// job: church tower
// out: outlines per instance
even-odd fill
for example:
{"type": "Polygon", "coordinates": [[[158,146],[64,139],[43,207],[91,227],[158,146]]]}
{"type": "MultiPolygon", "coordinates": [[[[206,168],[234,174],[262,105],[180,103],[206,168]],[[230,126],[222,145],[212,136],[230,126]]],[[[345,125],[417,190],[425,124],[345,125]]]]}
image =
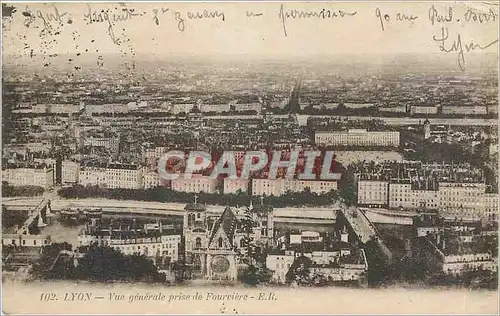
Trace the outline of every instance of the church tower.
{"type": "Polygon", "coordinates": [[[206,265],[204,250],[206,249],[208,242],[208,228],[206,206],[197,202],[197,196],[195,196],[195,201],[186,205],[184,209],[183,232],[185,252],[185,259],[187,264],[192,266],[195,277],[199,277],[205,273],[204,268],[206,265]]]}
{"type": "Polygon", "coordinates": [[[431,125],[429,120],[427,118],[424,122],[424,139],[426,139],[430,138],[431,134],[431,125]]]}

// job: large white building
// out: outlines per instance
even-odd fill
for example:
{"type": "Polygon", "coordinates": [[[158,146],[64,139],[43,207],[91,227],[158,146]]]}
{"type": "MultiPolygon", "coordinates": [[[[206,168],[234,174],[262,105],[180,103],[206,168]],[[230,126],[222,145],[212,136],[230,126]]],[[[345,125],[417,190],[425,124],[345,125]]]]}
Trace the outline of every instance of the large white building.
{"type": "Polygon", "coordinates": [[[345,131],[315,131],[315,143],[319,145],[348,146],[390,146],[397,147],[400,143],[400,135],[399,131],[368,131],[365,129],[353,129],[345,131]]]}
{"type": "Polygon", "coordinates": [[[257,196],[271,196],[269,195],[280,196],[288,191],[295,192],[302,192],[308,188],[312,193],[323,194],[333,190],[337,190],[337,181],[311,180],[301,180],[295,179],[291,180],[285,179],[251,179],[252,191],[252,195],[257,196]]]}
{"type": "Polygon", "coordinates": [[[438,191],[434,190],[416,189],[411,187],[413,186],[408,182],[403,182],[399,183],[389,183],[389,208],[396,208],[400,207],[407,208],[418,208],[423,207],[431,209],[436,209],[440,207],[438,191]]]}
{"type": "Polygon", "coordinates": [[[415,114],[437,114],[440,107],[439,105],[416,105],[410,107],[410,112],[412,115],[415,114]]]}
{"type": "Polygon", "coordinates": [[[224,178],[223,183],[224,187],[223,188],[223,193],[226,194],[234,194],[240,191],[243,192],[247,192],[250,180],[246,179],[236,179],[224,178]]]}
{"type": "Polygon", "coordinates": [[[212,179],[208,176],[204,176],[199,174],[193,174],[189,180],[185,178],[184,174],[180,174],[178,178],[171,181],[171,189],[175,191],[191,193],[198,193],[202,192],[209,193],[217,193],[218,187],[217,187],[220,180],[212,179]]]}
{"type": "Polygon", "coordinates": [[[61,173],[61,180],[63,184],[74,184],[79,183],[79,179],[80,165],[78,162],[76,162],[68,160],[64,160],[63,162],[62,160],[61,173]]]}
{"type": "Polygon", "coordinates": [[[44,166],[34,166],[30,167],[7,167],[2,170],[2,181],[7,181],[10,185],[14,186],[31,185],[38,186],[42,187],[46,189],[53,187],[54,183],[54,169],[50,167],[44,166]]]}
{"type": "Polygon", "coordinates": [[[93,136],[85,137],[83,143],[84,146],[101,147],[103,147],[107,149],[111,154],[116,155],[119,153],[120,143],[120,137],[116,136],[109,136],[99,135],[97,136],[93,136]]]}
{"type": "Polygon", "coordinates": [[[176,115],[182,113],[189,113],[195,106],[195,104],[191,103],[185,103],[180,104],[172,104],[170,111],[171,113],[176,115]]]}
{"type": "Polygon", "coordinates": [[[116,188],[139,189],[143,187],[143,182],[142,169],[140,166],[131,164],[124,164],[114,163],[116,164],[111,164],[99,166],[82,166],[79,172],[78,178],[80,184],[84,186],[89,185],[96,185],[101,187],[116,188]]]}
{"type": "Polygon", "coordinates": [[[482,198],[486,191],[486,185],[483,183],[452,183],[440,182],[439,185],[439,198],[441,207],[451,207],[455,208],[459,207],[470,208],[479,208],[483,206],[484,202],[482,198]]]}
{"type": "Polygon", "coordinates": [[[488,114],[487,106],[469,106],[449,105],[445,105],[443,106],[442,107],[442,114],[455,115],[484,115],[488,114]]]}
{"type": "Polygon", "coordinates": [[[147,168],[144,168],[143,173],[143,185],[144,189],[147,189],[156,187],[160,185],[160,178],[157,172],[153,170],[148,171],[147,168]]]}
{"type": "Polygon", "coordinates": [[[2,246],[12,245],[19,247],[41,247],[46,246],[51,244],[51,239],[50,235],[39,235],[17,234],[2,234],[2,246]]]}
{"type": "Polygon", "coordinates": [[[260,113],[262,109],[262,105],[260,103],[254,102],[256,103],[246,103],[234,104],[234,111],[236,112],[255,111],[258,113],[260,113]]]}
{"type": "Polygon", "coordinates": [[[107,187],[106,176],[106,168],[102,166],[81,166],[79,173],[78,180],[80,185],[85,186],[91,185],[92,186],[96,185],[100,187],[107,187]]]}
{"type": "Polygon", "coordinates": [[[389,184],[387,181],[373,180],[359,180],[357,185],[358,185],[358,205],[375,206],[384,206],[388,205],[388,198],[389,184]]]}
{"type": "Polygon", "coordinates": [[[272,271],[272,281],[276,283],[286,283],[286,275],[288,272],[295,259],[295,255],[294,251],[283,250],[278,252],[268,254],[266,258],[266,267],[272,271]]]}
{"type": "Polygon", "coordinates": [[[224,103],[222,104],[204,104],[200,105],[200,108],[201,112],[218,112],[216,113],[229,112],[230,110],[230,104],[228,103],[224,103]]]}
{"type": "Polygon", "coordinates": [[[473,214],[482,217],[497,218],[499,203],[498,194],[494,193],[486,193],[487,186],[483,183],[441,182],[433,189],[418,188],[412,185],[409,180],[405,181],[358,180],[357,196],[359,205],[377,207],[387,206],[390,208],[402,208],[415,209],[420,208],[439,209],[447,213],[464,212],[462,215],[473,214]]]}
{"type": "Polygon", "coordinates": [[[288,191],[295,192],[301,192],[308,188],[309,188],[311,192],[320,194],[328,192],[331,190],[337,190],[337,182],[333,181],[300,180],[296,180],[276,179],[273,180],[269,179],[252,179],[252,195],[257,196],[271,195],[278,196],[284,194],[288,191]]]}
{"type": "Polygon", "coordinates": [[[106,182],[108,188],[120,188],[135,189],[139,189],[143,187],[142,182],[143,184],[142,168],[137,165],[121,164],[117,163],[108,165],[106,169],[106,182]]]}
{"type": "Polygon", "coordinates": [[[135,255],[133,254],[143,255],[147,257],[169,257],[171,262],[175,262],[179,260],[179,248],[181,241],[181,235],[171,235],[151,236],[139,238],[120,238],[114,237],[108,234],[90,234],[85,231],[78,236],[79,246],[87,246],[92,244],[96,244],[100,246],[108,246],[121,252],[126,255],[135,255]]]}
{"type": "Polygon", "coordinates": [[[470,248],[470,244],[477,238],[481,238],[466,232],[464,233],[460,233],[456,238],[460,246],[458,249],[448,249],[447,243],[445,238],[440,236],[442,234],[438,233],[436,237],[432,236],[426,237],[428,242],[430,243],[435,253],[440,261],[440,266],[444,274],[454,276],[460,276],[466,272],[473,271],[480,269],[492,271],[498,271],[498,264],[497,259],[493,257],[491,253],[476,251],[472,248],[470,248]]]}
{"type": "Polygon", "coordinates": [[[153,158],[161,158],[163,155],[164,154],[169,151],[170,148],[169,147],[157,146],[156,147],[146,148],[145,147],[142,151],[142,156],[144,159],[153,158]]]}

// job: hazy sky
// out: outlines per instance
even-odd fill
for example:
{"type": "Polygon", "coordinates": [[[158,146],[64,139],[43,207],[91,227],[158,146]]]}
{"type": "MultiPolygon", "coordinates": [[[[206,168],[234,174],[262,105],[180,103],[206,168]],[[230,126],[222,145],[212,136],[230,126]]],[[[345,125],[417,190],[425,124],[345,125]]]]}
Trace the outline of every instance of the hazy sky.
{"type": "MultiPolygon", "coordinates": [[[[32,48],[35,55],[102,53],[121,53],[129,57],[136,53],[212,55],[217,54],[242,54],[272,56],[353,53],[363,54],[376,53],[439,53],[441,43],[434,41],[433,36],[441,37],[442,27],[447,28],[449,38],[443,45],[449,50],[460,34],[463,47],[472,41],[484,47],[498,39],[498,7],[485,2],[463,3],[446,2],[380,3],[322,3],[267,2],[267,3],[127,3],[125,8],[116,3],[73,3],[69,4],[9,3],[17,8],[12,18],[4,21],[3,36],[3,53],[30,56],[32,48]],[[106,21],[88,24],[84,16],[90,12],[100,13],[93,18],[114,20],[119,15],[126,15],[124,10],[131,9],[143,16],[129,16],[127,21],[116,21],[111,28],[114,36],[109,34],[110,23],[106,21]],[[293,18],[290,13],[299,15],[299,11],[320,13],[323,8],[339,14],[339,10],[352,14],[334,18],[313,17],[309,18],[293,18]],[[476,13],[493,11],[497,16],[481,23],[473,20],[474,14],[466,14],[469,7],[476,13]],[[204,13],[219,11],[215,18],[189,19],[190,13],[204,13]],[[452,22],[438,22],[437,14],[449,17],[449,7],[453,9],[452,22]],[[397,21],[398,13],[418,17],[411,21],[397,21]],[[263,14],[248,18],[247,11],[263,14]],[[184,31],[179,30],[181,19],[184,23],[184,31]],[[106,15],[101,12],[107,8],[110,12],[106,15]],[[434,26],[429,16],[435,16],[434,26]],[[381,26],[381,18],[384,22],[384,31],[381,26]],[[51,29],[50,35],[44,29],[51,29]],[[59,18],[55,13],[57,7],[59,18]]],[[[483,51],[494,53],[498,51],[498,44],[494,44],[483,51]]],[[[465,54],[465,58],[476,58],[479,50],[465,54]]],[[[450,58],[457,58],[457,52],[449,52],[450,58]]]]}

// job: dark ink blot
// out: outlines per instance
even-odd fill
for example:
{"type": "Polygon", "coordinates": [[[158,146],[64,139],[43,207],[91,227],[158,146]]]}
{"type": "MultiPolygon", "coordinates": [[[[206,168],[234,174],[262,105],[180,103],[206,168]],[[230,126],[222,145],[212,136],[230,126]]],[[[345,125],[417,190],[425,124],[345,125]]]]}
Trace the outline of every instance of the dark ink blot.
{"type": "Polygon", "coordinates": [[[73,22],[73,20],[72,19],[68,19],[67,24],[72,24],[73,22]]]}
{"type": "Polygon", "coordinates": [[[72,59],[68,59],[69,63],[70,62],[74,61],[72,59]]]}
{"type": "Polygon", "coordinates": [[[92,43],[96,41],[94,40],[93,38],[91,41],[92,43]]]}
{"type": "Polygon", "coordinates": [[[21,14],[23,14],[23,16],[27,17],[31,17],[31,14],[29,12],[25,11],[21,14]]]}
{"type": "Polygon", "coordinates": [[[2,17],[12,17],[13,13],[15,13],[17,11],[14,6],[10,6],[6,4],[2,4],[2,17]]]}
{"type": "Polygon", "coordinates": [[[78,53],[77,52],[77,56],[80,56],[82,54],[78,53]]]}
{"type": "Polygon", "coordinates": [[[88,52],[88,49],[85,49],[85,52],[88,52]]]}

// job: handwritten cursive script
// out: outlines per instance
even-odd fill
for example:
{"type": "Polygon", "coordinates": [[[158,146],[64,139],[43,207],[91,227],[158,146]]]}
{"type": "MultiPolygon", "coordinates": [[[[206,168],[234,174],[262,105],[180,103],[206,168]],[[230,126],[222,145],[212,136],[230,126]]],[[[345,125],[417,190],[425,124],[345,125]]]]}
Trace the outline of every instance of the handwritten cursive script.
{"type": "Polygon", "coordinates": [[[105,10],[93,10],[89,4],[87,4],[88,12],[84,16],[85,21],[89,24],[98,23],[107,23],[108,25],[107,31],[114,44],[119,45],[121,44],[121,40],[116,36],[114,30],[114,26],[116,22],[122,22],[130,20],[136,16],[140,16],[141,14],[135,12],[135,9],[127,8],[124,4],[119,12],[111,12],[109,9],[105,10]]]}
{"type": "Polygon", "coordinates": [[[322,8],[324,9],[313,11],[306,11],[293,9],[285,11],[283,3],[281,4],[279,12],[279,19],[281,20],[284,34],[286,36],[288,36],[286,21],[289,19],[321,19],[342,18],[356,15],[358,11],[350,12],[346,12],[342,10],[333,10],[322,8]]]}
{"type": "Polygon", "coordinates": [[[498,39],[495,40],[486,45],[482,45],[475,43],[471,40],[469,43],[464,45],[460,34],[457,34],[456,41],[455,39],[452,43],[449,39],[449,32],[447,27],[441,27],[441,32],[440,36],[433,36],[433,40],[439,44],[440,51],[447,53],[458,52],[457,60],[458,64],[462,71],[465,71],[466,64],[465,57],[465,53],[471,52],[475,50],[484,50],[493,45],[498,43],[498,39]]]}

